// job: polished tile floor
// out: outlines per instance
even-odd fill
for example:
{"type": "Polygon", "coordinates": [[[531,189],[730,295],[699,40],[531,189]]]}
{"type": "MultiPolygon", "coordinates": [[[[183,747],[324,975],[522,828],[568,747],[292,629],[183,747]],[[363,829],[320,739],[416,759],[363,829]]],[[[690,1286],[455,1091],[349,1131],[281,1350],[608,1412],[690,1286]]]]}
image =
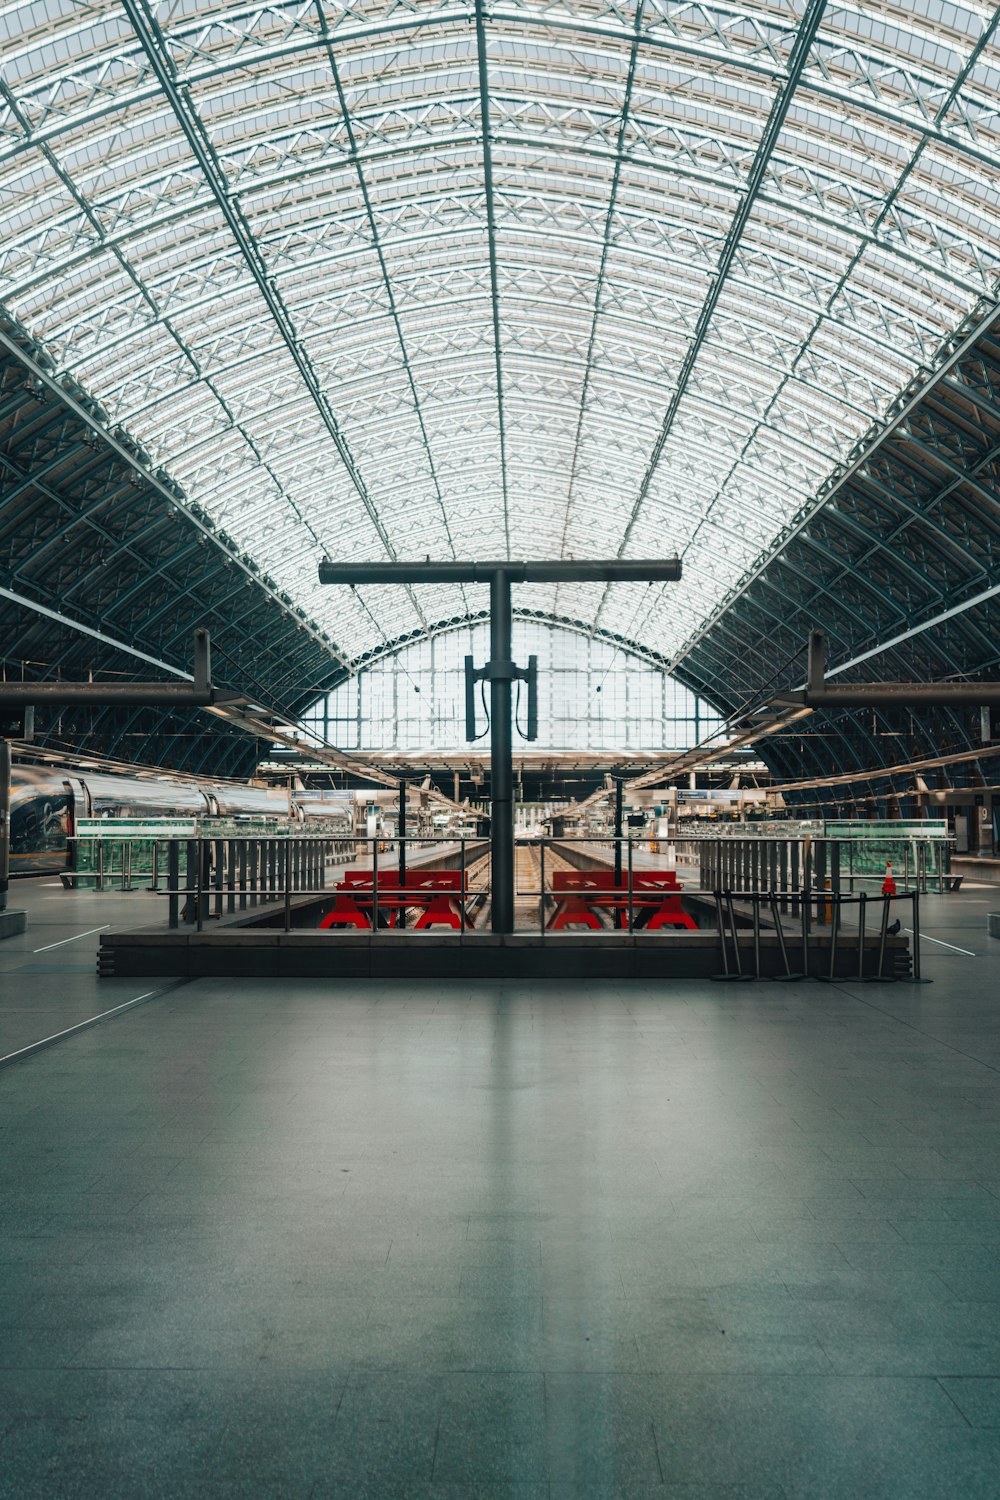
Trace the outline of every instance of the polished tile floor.
{"type": "MultiPolygon", "coordinates": [[[[297,1500],[576,1500],[996,1500],[1000,1490],[1000,943],[984,935],[995,893],[972,890],[926,903],[925,933],[975,956],[928,944],[929,985],[440,986],[204,981],[168,988],[147,1003],[0,1072],[0,1495],[6,1500],[287,1497],[297,1500]]],[[[33,882],[29,933],[0,946],[0,1053],[157,986],[91,978],[95,927],[126,912],[145,922],[144,898],[74,896],[33,882]]]]}

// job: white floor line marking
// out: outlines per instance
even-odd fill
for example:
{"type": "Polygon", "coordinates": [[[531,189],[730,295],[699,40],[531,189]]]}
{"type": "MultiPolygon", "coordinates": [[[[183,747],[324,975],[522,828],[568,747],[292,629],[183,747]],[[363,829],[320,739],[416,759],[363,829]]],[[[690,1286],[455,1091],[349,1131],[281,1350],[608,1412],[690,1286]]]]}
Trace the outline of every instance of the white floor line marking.
{"type": "Polygon", "coordinates": [[[0,1057],[0,1068],[30,1056],[62,1040],[89,1028],[104,1020],[130,1009],[142,1002],[176,987],[176,984],[169,984],[162,989],[146,992],[104,1012],[69,1027],[62,1031],[30,1044],[10,1054],[0,1057]]]}
{"type": "MultiPolygon", "coordinates": [[[[934,938],[925,933],[921,933],[921,941],[928,941],[947,948],[957,953],[967,956],[977,956],[974,952],[965,949],[934,938]]],[[[902,929],[909,934],[912,935],[912,929],[902,929]]]]}
{"type": "Polygon", "coordinates": [[[52,949],[81,939],[86,936],[108,929],[111,924],[104,924],[100,927],[86,931],[69,938],[37,948],[32,952],[38,953],[52,949]]]}

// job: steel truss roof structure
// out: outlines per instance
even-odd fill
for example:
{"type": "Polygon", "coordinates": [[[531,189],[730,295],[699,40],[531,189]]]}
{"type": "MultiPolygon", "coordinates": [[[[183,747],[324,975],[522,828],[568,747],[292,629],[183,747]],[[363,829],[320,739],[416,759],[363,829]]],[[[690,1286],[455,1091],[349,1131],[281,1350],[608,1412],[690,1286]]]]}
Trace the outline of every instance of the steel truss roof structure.
{"type": "MultiPolygon", "coordinates": [[[[400,642],[483,613],[476,588],[377,589],[333,597],[316,581],[316,560],[508,555],[629,556],[681,552],[685,579],[665,593],[642,585],[534,587],[521,591],[521,610],[619,639],[726,707],[762,682],[806,614],[850,655],[992,582],[981,534],[995,524],[988,481],[962,483],[944,497],[939,538],[923,500],[964,471],[993,417],[994,387],[949,407],[964,334],[992,312],[1000,264],[1000,12],[975,0],[831,5],[824,0],[552,0],[303,0],[231,4],[194,0],[7,0],[0,4],[0,296],[45,373],[34,407],[107,466],[104,498],[87,464],[42,471],[30,496],[43,531],[8,533],[25,593],[108,636],[108,663],[117,637],[181,663],[141,570],[179,591],[176,642],[190,634],[192,598],[220,644],[229,581],[252,614],[242,660],[280,701],[299,684],[316,689],[400,642]],[[96,524],[73,512],[81,558],[59,549],[58,528],[78,500],[96,524]],[[142,507],[163,524],[148,554],[142,507]]],[[[967,609],[932,654],[924,631],[907,669],[977,671],[967,609]]],[[[50,618],[51,639],[26,637],[11,655],[54,664],[70,639],[50,618]]],[[[38,471],[2,474],[6,519],[38,471]]],[[[7,339],[11,372],[24,341],[7,339]]]]}
{"type": "Polygon", "coordinates": [[[711,3],[707,0],[523,0],[519,3],[378,0],[151,4],[149,0],[9,0],[0,7],[0,295],[66,374],[80,383],[350,658],[470,608],[458,590],[440,587],[335,603],[320,593],[312,566],[320,551],[335,557],[505,555],[510,538],[532,537],[535,552],[647,551],[655,538],[684,551],[686,582],[652,611],[644,587],[538,589],[525,607],[592,622],[669,654],[680,649],[905,387],[994,283],[1000,266],[1000,114],[996,17],[980,4],[711,3]]]}
{"type": "MultiPolygon", "coordinates": [[[[1000,308],[994,306],[972,329],[922,399],[902,410],[892,430],[832,487],[826,503],[705,628],[686,653],[677,674],[691,686],[735,712],[747,687],[761,693],[801,684],[805,673],[805,633],[814,625],[829,633],[834,680],[847,683],[894,675],[906,680],[970,680],[995,677],[1000,666],[1000,308]]],[[[945,756],[981,744],[978,710],[828,711],[811,715],[789,741],[772,737],[760,748],[778,775],[822,777],[926,757],[945,756]]],[[[982,773],[967,762],[956,768],[957,783],[975,785],[982,773]]],[[[881,779],[870,790],[879,798],[889,790],[881,779]]],[[[911,773],[899,785],[913,788],[911,773]]]]}
{"type": "MultiPolygon", "coordinates": [[[[17,330],[0,330],[0,630],[4,638],[3,666],[6,676],[85,678],[90,671],[114,678],[175,679],[188,673],[193,629],[207,624],[215,640],[217,678],[281,705],[292,695],[298,703],[304,685],[324,682],[331,669],[330,649],[264,581],[223,550],[217,537],[140,476],[133,464],[98,437],[65,402],[54,398],[11,349],[25,348],[17,330]]],[[[193,711],[138,709],[75,710],[39,716],[40,742],[75,749],[83,740],[107,754],[171,765],[181,770],[251,774],[257,754],[253,740],[193,711]]]]}

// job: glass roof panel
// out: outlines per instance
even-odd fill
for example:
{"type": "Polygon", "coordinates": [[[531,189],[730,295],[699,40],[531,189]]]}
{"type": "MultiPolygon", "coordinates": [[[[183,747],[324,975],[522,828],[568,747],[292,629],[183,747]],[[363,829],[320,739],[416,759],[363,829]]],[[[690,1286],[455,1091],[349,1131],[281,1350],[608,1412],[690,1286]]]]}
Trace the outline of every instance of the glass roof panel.
{"type": "Polygon", "coordinates": [[[525,589],[518,605],[639,643],[666,658],[678,652],[983,296],[994,294],[1000,266],[1000,49],[995,12],[973,0],[830,5],[818,0],[505,0],[500,7],[432,0],[238,4],[136,0],[0,0],[0,297],[53,357],[301,607],[353,659],[482,609],[467,589],[324,591],[315,580],[317,558],[683,554],[680,585],[525,589]]]}

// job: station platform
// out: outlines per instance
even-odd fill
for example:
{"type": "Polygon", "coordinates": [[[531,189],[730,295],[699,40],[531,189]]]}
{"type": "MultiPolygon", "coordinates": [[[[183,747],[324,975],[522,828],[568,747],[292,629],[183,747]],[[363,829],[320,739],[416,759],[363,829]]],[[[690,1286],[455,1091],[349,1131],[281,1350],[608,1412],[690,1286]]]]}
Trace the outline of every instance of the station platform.
{"type": "Polygon", "coordinates": [[[96,928],[141,919],[148,896],[65,892],[45,880],[17,884],[30,926],[0,949],[2,1053],[136,998],[142,1002],[6,1067],[0,1077],[2,1487],[6,1496],[163,1497],[456,1500],[646,1500],[652,1495],[762,1500],[911,1500],[917,1496],[993,1500],[1000,1463],[1000,1338],[993,1332],[1000,1285],[999,941],[985,938],[989,891],[929,897],[924,908],[928,986],[623,984],[610,980],[492,982],[283,980],[95,981],[96,928]]]}
{"type": "Polygon", "coordinates": [[[1000,857],[989,855],[964,855],[952,854],[950,862],[952,876],[959,876],[966,880],[1000,887],[1000,857]]]}

